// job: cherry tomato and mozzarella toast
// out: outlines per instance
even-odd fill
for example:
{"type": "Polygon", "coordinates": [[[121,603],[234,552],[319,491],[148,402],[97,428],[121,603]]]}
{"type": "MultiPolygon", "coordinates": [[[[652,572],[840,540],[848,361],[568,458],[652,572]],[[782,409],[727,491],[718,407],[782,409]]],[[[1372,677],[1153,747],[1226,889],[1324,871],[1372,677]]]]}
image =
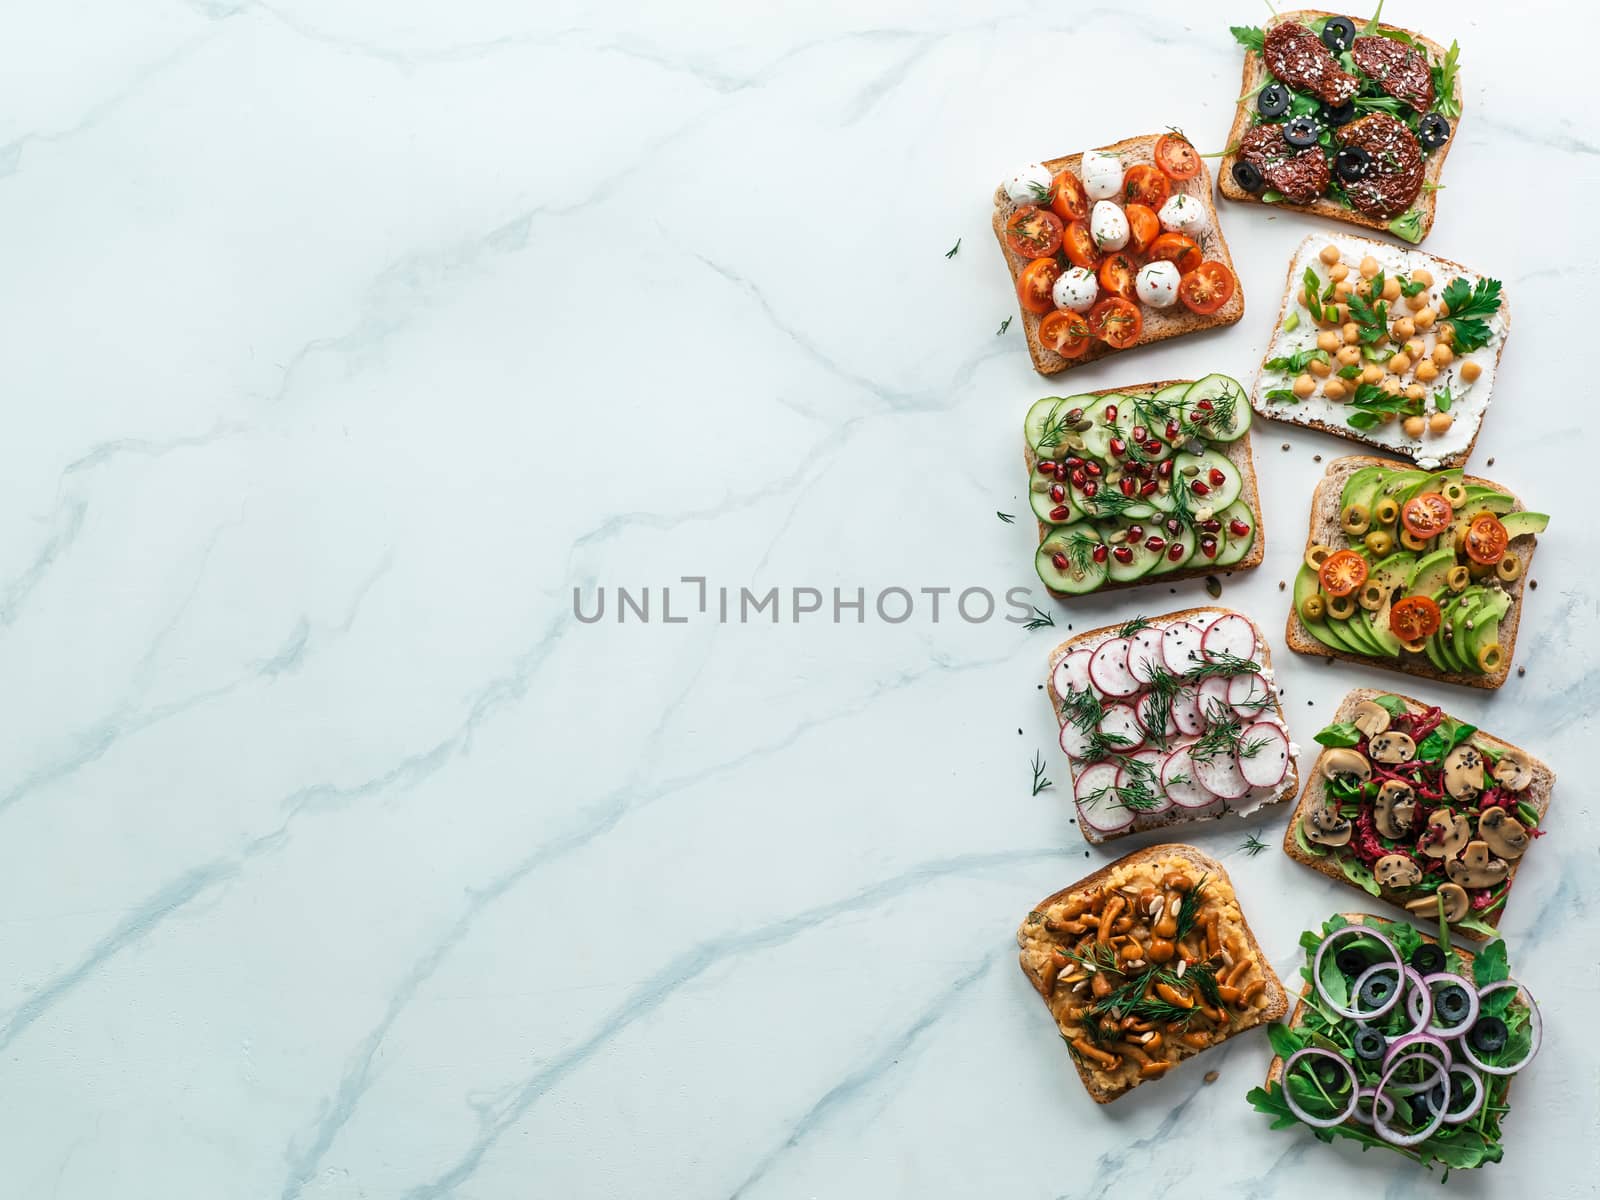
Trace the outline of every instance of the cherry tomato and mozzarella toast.
{"type": "Polygon", "coordinates": [[[1059,744],[1069,760],[1077,823],[1086,840],[1095,843],[1160,826],[1229,814],[1248,815],[1263,805],[1292,797],[1297,787],[1297,749],[1287,733],[1265,637],[1248,617],[1223,608],[1196,608],[1089,631],[1067,641],[1052,651],[1047,691],[1060,726],[1059,744]]]}
{"type": "Polygon", "coordinates": [[[1311,234],[1302,242],[1290,264],[1285,298],[1254,387],[1251,406],[1264,417],[1311,427],[1411,459],[1421,468],[1460,467],[1470,456],[1488,407],[1510,324],[1510,309],[1499,282],[1437,256],[1359,236],[1311,234]]]}
{"type": "Polygon", "coordinates": [[[1235,26],[1230,31],[1246,51],[1238,110],[1221,166],[1221,191],[1231,199],[1275,204],[1389,232],[1415,245],[1432,229],[1443,166],[1462,108],[1462,88],[1457,76],[1458,51],[1396,27],[1320,11],[1302,10],[1276,15],[1262,26],[1235,26]]]}
{"type": "Polygon", "coordinates": [[[1051,375],[1115,352],[1198,330],[1236,323],[1243,315],[1243,297],[1211,198],[1210,172],[1192,144],[1175,129],[1164,134],[1131,138],[1110,147],[1024,166],[1004,180],[995,192],[993,225],[1015,287],[1030,352],[1037,371],[1051,375]]]}

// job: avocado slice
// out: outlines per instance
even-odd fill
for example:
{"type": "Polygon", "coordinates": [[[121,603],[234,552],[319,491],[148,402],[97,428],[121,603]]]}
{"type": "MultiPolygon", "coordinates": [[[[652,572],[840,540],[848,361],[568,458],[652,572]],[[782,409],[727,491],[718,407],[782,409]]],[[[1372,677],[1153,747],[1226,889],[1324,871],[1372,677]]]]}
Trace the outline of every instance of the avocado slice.
{"type": "Polygon", "coordinates": [[[1466,660],[1457,649],[1457,637],[1463,638],[1461,644],[1464,651],[1464,637],[1467,623],[1473,621],[1473,615],[1483,603],[1481,591],[1475,593],[1469,588],[1444,617],[1439,636],[1439,647],[1441,656],[1448,665],[1448,669],[1454,672],[1467,672],[1469,668],[1466,660]]]}
{"type": "Polygon", "coordinates": [[[1455,563],[1454,553],[1447,547],[1425,555],[1417,561],[1406,584],[1407,593],[1431,596],[1446,588],[1446,576],[1455,563]]]}
{"type": "Polygon", "coordinates": [[[1308,620],[1301,611],[1301,604],[1309,596],[1317,593],[1320,585],[1317,573],[1308,565],[1302,564],[1296,578],[1293,593],[1293,602],[1297,616],[1316,640],[1336,651],[1346,651],[1350,648],[1331,633],[1328,622],[1321,620],[1308,620]]]}
{"type": "Polygon", "coordinates": [[[1485,487],[1481,485],[1466,485],[1465,490],[1467,501],[1463,507],[1475,511],[1490,511],[1498,514],[1509,512],[1515,505],[1516,501],[1511,495],[1493,488],[1485,487]]]}
{"type": "Polygon", "coordinates": [[[1339,510],[1341,514],[1354,503],[1362,504],[1370,511],[1372,502],[1389,469],[1378,465],[1359,469],[1347,480],[1341,493],[1339,510]]]}
{"type": "Polygon", "coordinates": [[[1475,673],[1480,673],[1477,663],[1478,651],[1498,637],[1498,628],[1500,620],[1509,609],[1510,599],[1509,594],[1499,589],[1489,589],[1487,594],[1474,610],[1470,620],[1472,628],[1468,629],[1465,622],[1457,624],[1454,634],[1454,647],[1466,670],[1475,673]],[[1493,628],[1493,636],[1485,637],[1485,630],[1493,628]]]}
{"type": "Polygon", "coordinates": [[[1396,497],[1402,505],[1408,500],[1426,493],[1439,493],[1447,482],[1461,483],[1463,476],[1462,469],[1453,469],[1426,475],[1408,488],[1405,495],[1396,497]]]}
{"type": "Polygon", "coordinates": [[[1356,652],[1366,656],[1383,657],[1385,653],[1369,632],[1364,610],[1358,606],[1353,614],[1348,618],[1343,620],[1329,619],[1329,624],[1336,637],[1342,637],[1353,646],[1356,652]]]}
{"type": "Polygon", "coordinates": [[[1543,533],[1547,529],[1549,518],[1547,514],[1528,512],[1513,512],[1501,517],[1502,522],[1506,528],[1508,537],[1513,538],[1526,535],[1543,533]]]}
{"type": "Polygon", "coordinates": [[[1401,494],[1428,477],[1428,473],[1418,470],[1391,470],[1378,489],[1377,496],[1391,496],[1402,502],[1401,494]]]}

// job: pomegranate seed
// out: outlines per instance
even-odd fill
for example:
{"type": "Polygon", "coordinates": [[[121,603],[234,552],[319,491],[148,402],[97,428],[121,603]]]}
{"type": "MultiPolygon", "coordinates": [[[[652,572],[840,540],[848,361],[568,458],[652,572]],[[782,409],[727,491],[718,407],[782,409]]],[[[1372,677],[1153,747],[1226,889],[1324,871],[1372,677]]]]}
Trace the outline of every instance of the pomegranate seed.
{"type": "Polygon", "coordinates": [[[1097,462],[1090,461],[1085,463],[1085,469],[1090,476],[1096,478],[1100,477],[1103,473],[1103,467],[1097,462]]]}
{"type": "Polygon", "coordinates": [[[1056,521],[1064,521],[1070,514],[1070,508],[1064,504],[1051,509],[1050,518],[1056,521]]]}
{"type": "Polygon", "coordinates": [[[1191,483],[1191,489],[1195,495],[1204,496],[1209,494],[1212,489],[1206,484],[1197,480],[1191,483]]]}
{"type": "Polygon", "coordinates": [[[1118,457],[1122,457],[1126,451],[1126,444],[1121,438],[1112,438],[1109,442],[1109,449],[1112,455],[1118,457]]]}
{"type": "Polygon", "coordinates": [[[1137,481],[1132,476],[1126,476],[1119,482],[1119,491],[1126,497],[1132,498],[1136,494],[1138,487],[1137,481]]]}
{"type": "Polygon", "coordinates": [[[1213,410],[1213,403],[1208,400],[1202,400],[1196,404],[1196,408],[1200,411],[1209,412],[1213,410]]]}
{"type": "Polygon", "coordinates": [[[1219,547],[1217,539],[1213,536],[1205,535],[1200,540],[1199,546],[1203,554],[1208,558],[1213,558],[1217,555],[1219,547]]]}
{"type": "Polygon", "coordinates": [[[1144,426],[1140,425],[1135,425],[1131,432],[1132,439],[1136,442],[1141,443],[1146,442],[1148,435],[1144,426]]]}
{"type": "Polygon", "coordinates": [[[1134,557],[1134,553],[1132,549],[1125,545],[1117,546],[1113,553],[1118,562],[1126,565],[1132,562],[1134,557]]]}
{"type": "Polygon", "coordinates": [[[1235,518],[1229,522],[1229,532],[1235,536],[1242,537],[1248,534],[1251,528],[1246,522],[1241,519],[1235,518]]]}
{"type": "Polygon", "coordinates": [[[1068,560],[1065,554],[1061,552],[1055,552],[1052,557],[1052,564],[1059,570],[1065,570],[1068,565],[1068,560]]]}
{"type": "Polygon", "coordinates": [[[1139,493],[1140,497],[1146,497],[1155,493],[1158,488],[1158,483],[1154,480],[1148,480],[1140,486],[1139,493]]]}
{"type": "Polygon", "coordinates": [[[1172,542],[1167,551],[1167,556],[1170,561],[1176,562],[1184,558],[1187,552],[1185,546],[1180,542],[1172,542]]]}
{"type": "Polygon", "coordinates": [[[1056,470],[1057,466],[1056,461],[1045,459],[1038,460],[1037,469],[1041,474],[1051,474],[1056,470]]]}
{"type": "Polygon", "coordinates": [[[1136,524],[1129,527],[1127,531],[1128,537],[1130,541],[1139,541],[1143,536],[1143,531],[1142,526],[1136,524]]]}
{"type": "Polygon", "coordinates": [[[1176,518],[1169,518],[1166,523],[1166,527],[1169,533],[1176,535],[1181,530],[1181,522],[1176,518]]]}
{"type": "Polygon", "coordinates": [[[1103,411],[1103,418],[1105,423],[1109,425],[1116,421],[1118,413],[1116,405],[1107,405],[1103,411]]]}
{"type": "Polygon", "coordinates": [[[1098,485],[1095,481],[1091,480],[1082,487],[1083,496],[1087,499],[1092,499],[1096,494],[1098,489],[1098,485]]]}
{"type": "Polygon", "coordinates": [[[1051,499],[1059,504],[1065,497],[1065,488],[1059,482],[1050,486],[1049,493],[1051,499]]]}
{"type": "Polygon", "coordinates": [[[1066,413],[1065,418],[1069,423],[1075,423],[1083,418],[1083,408],[1073,408],[1066,413]]]}
{"type": "Polygon", "coordinates": [[[1152,454],[1156,454],[1160,452],[1162,448],[1162,443],[1157,438],[1149,438],[1144,442],[1142,447],[1146,453],[1152,454]]]}
{"type": "Polygon", "coordinates": [[[1226,480],[1226,475],[1221,469],[1213,467],[1209,472],[1208,477],[1210,484],[1214,487],[1220,487],[1226,480]]]}
{"type": "Polygon", "coordinates": [[[1151,535],[1144,543],[1148,550],[1158,553],[1164,550],[1167,544],[1165,539],[1158,535],[1151,535]]]}
{"type": "Polygon", "coordinates": [[[1165,432],[1166,436],[1169,441],[1176,440],[1181,431],[1180,423],[1175,419],[1171,419],[1167,424],[1165,432]]]}
{"type": "Polygon", "coordinates": [[[1199,527],[1203,532],[1212,533],[1218,533],[1221,529],[1221,524],[1219,519],[1212,518],[1201,522],[1199,527]]]}
{"type": "Polygon", "coordinates": [[[1073,486],[1080,488],[1084,487],[1086,482],[1086,476],[1083,470],[1078,469],[1072,471],[1070,475],[1070,480],[1073,486]]]}
{"type": "Polygon", "coordinates": [[[1069,475],[1068,469],[1065,463],[1058,463],[1055,472],[1055,476],[1057,480],[1066,480],[1069,475]]]}
{"type": "Polygon", "coordinates": [[[1106,562],[1108,555],[1108,547],[1102,543],[1097,545],[1092,552],[1093,561],[1099,564],[1106,562]]]}
{"type": "Polygon", "coordinates": [[[1167,459],[1158,464],[1156,469],[1158,474],[1161,478],[1169,478],[1172,474],[1174,468],[1172,459],[1167,459]]]}
{"type": "Polygon", "coordinates": [[[1064,460],[1066,466],[1070,469],[1080,468],[1084,466],[1084,461],[1081,457],[1071,456],[1064,460]]]}

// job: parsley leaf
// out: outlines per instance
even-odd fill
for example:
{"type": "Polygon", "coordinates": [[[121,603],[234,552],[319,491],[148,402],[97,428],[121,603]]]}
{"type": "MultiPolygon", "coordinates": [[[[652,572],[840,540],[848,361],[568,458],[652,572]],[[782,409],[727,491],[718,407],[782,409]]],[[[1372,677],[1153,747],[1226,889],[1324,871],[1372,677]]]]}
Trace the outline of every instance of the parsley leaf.
{"type": "Polygon", "coordinates": [[[1330,357],[1327,351],[1314,347],[1310,347],[1296,352],[1291,355],[1275,357],[1265,363],[1266,369],[1296,374],[1303,372],[1312,361],[1330,363],[1330,357]]]}
{"type": "Polygon", "coordinates": [[[1481,279],[1471,288],[1464,279],[1456,278],[1444,289],[1443,298],[1450,311],[1448,321],[1453,330],[1455,349],[1458,353],[1466,353],[1486,345],[1493,334],[1485,319],[1494,315],[1501,308],[1501,282],[1493,279],[1481,279]]]}
{"type": "Polygon", "coordinates": [[[1264,32],[1260,27],[1252,26],[1234,26],[1229,29],[1235,40],[1244,47],[1259,54],[1264,53],[1264,32]]]}

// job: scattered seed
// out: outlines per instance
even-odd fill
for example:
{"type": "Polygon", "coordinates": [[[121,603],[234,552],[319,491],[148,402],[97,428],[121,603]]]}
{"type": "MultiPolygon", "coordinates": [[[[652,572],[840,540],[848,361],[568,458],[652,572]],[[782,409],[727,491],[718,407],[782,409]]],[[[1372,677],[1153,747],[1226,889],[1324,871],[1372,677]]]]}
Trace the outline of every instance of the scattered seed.
{"type": "Polygon", "coordinates": [[[1493,467],[1495,463],[1495,457],[1490,457],[1487,461],[1486,466],[1493,467]]]}
{"type": "Polygon", "coordinates": [[[1522,677],[1526,675],[1526,666],[1518,666],[1518,676],[1522,677]]]}
{"type": "MultiPolygon", "coordinates": [[[[1023,733],[1023,731],[1020,727],[1017,732],[1020,737],[1023,733]]],[[[1146,661],[1148,662],[1148,658],[1146,661]]]]}
{"type": "Polygon", "coordinates": [[[1530,579],[1530,587],[1537,590],[1538,584],[1537,580],[1530,579]]]}
{"type": "Polygon", "coordinates": [[[1313,702],[1310,700],[1307,701],[1307,706],[1312,706],[1313,702]]]}
{"type": "Polygon", "coordinates": [[[1287,441],[1281,444],[1281,450],[1286,452],[1290,450],[1290,445],[1287,441]]]}
{"type": "Polygon", "coordinates": [[[1285,581],[1280,580],[1278,583],[1278,589],[1283,592],[1286,588],[1286,584],[1285,581]]]}
{"type": "Polygon", "coordinates": [[[1205,590],[1213,599],[1217,599],[1221,597],[1222,593],[1222,585],[1220,580],[1214,575],[1208,575],[1205,580],[1205,590]]]}
{"type": "Polygon", "coordinates": [[[1313,461],[1320,463],[1322,460],[1322,454],[1313,454],[1313,461]]]}
{"type": "Polygon", "coordinates": [[[1203,1077],[1203,1082],[1208,1085],[1217,1081],[1220,1073],[1214,1070],[1206,1073],[1203,1077]]]}

